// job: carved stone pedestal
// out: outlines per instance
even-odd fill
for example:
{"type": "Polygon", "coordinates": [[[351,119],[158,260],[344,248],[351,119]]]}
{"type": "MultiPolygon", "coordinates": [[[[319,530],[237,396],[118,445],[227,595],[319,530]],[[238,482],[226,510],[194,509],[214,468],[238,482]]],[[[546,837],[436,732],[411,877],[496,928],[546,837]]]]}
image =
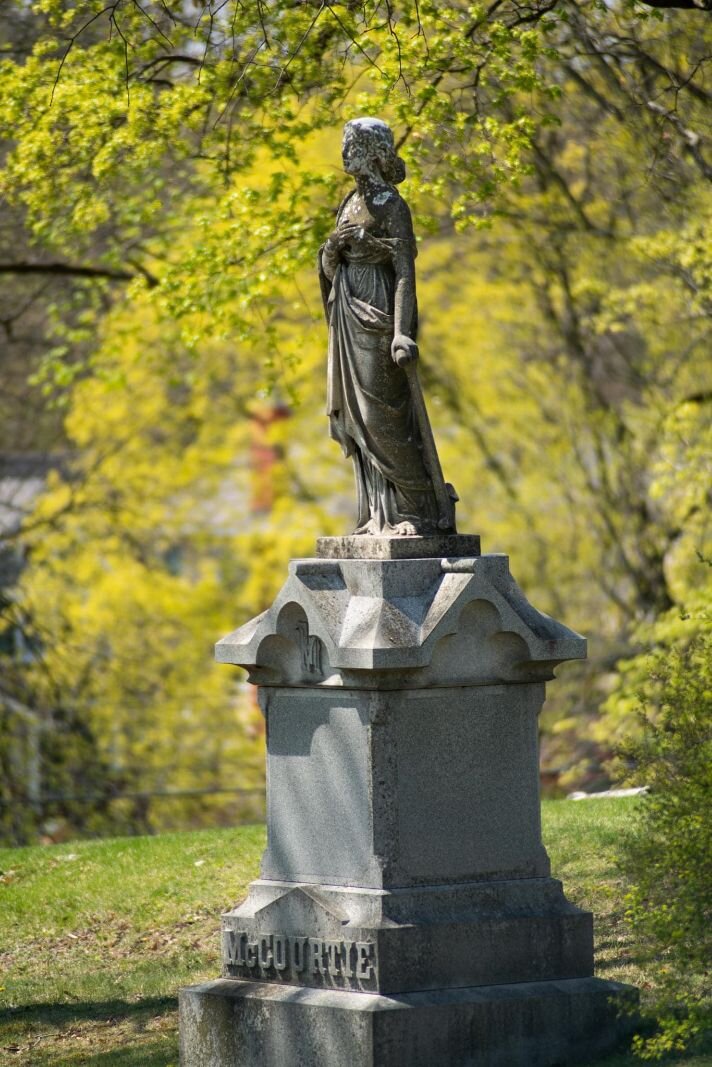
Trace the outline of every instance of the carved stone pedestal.
{"type": "MultiPolygon", "coordinates": [[[[185,1067],[436,1067],[518,1067],[579,1062],[614,1047],[630,1022],[617,1016],[633,989],[593,978],[592,917],[569,903],[550,871],[539,828],[537,721],[546,682],[559,662],[585,656],[585,639],[531,607],[513,581],[504,555],[397,558],[342,558],[352,538],[319,545],[326,558],[296,561],[272,608],[217,644],[217,659],[244,666],[258,685],[267,724],[267,846],[260,874],[243,904],[223,916],[223,979],[181,993],[181,1061],[185,1067]]],[[[448,552],[458,551],[458,538],[448,538],[448,552]]]]}

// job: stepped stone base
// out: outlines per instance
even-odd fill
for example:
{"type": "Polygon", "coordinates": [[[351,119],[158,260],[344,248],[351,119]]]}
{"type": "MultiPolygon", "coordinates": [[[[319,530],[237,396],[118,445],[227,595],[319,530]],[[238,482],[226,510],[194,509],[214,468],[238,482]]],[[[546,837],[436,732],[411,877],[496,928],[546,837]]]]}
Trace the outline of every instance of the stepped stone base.
{"type": "Polygon", "coordinates": [[[346,1067],[357,1064],[372,1067],[556,1067],[577,1064],[612,1051],[631,1030],[634,1018],[619,1011],[636,1003],[632,987],[593,978],[567,980],[421,992],[388,996],[358,992],[323,990],[224,979],[183,989],[180,994],[181,1064],[185,1067],[346,1067]]]}
{"type": "Polygon", "coordinates": [[[253,882],[246,901],[223,917],[223,974],[226,978],[336,990],[390,994],[590,977],[593,973],[592,916],[567,902],[559,882],[549,877],[484,883],[421,887],[391,891],[266,881],[253,882]]]}

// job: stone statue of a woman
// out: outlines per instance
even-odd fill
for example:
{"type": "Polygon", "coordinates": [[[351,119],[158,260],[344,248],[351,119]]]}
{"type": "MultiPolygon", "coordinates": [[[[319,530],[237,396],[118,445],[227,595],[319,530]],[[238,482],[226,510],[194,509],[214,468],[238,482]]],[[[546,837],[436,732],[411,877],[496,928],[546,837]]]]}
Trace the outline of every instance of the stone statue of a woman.
{"type": "Polygon", "coordinates": [[[343,201],[337,213],[336,228],[319,251],[319,269],[329,330],[328,379],[328,411],[332,436],[354,461],[358,495],[357,534],[412,536],[454,532],[454,491],[443,480],[414,366],[418,357],[415,270],[416,247],[409,208],[394,186],[405,178],[405,166],[396,153],[392,132],[384,122],[374,118],[362,118],[346,123],[343,142],[343,169],[355,179],[355,188],[343,201]]]}

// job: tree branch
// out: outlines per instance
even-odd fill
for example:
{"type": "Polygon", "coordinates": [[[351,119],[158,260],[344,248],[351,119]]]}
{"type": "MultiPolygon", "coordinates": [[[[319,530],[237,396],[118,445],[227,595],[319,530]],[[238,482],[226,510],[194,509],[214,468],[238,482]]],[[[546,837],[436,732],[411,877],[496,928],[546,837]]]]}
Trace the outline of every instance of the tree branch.
{"type": "Polygon", "coordinates": [[[129,281],[135,279],[138,275],[144,277],[150,287],[157,286],[158,280],[146,268],[137,266],[135,271],[107,268],[96,266],[57,262],[39,263],[18,262],[14,263],[0,262],[0,274],[45,274],[93,278],[104,278],[120,281],[129,281]]]}
{"type": "Polygon", "coordinates": [[[712,0],[641,0],[639,1],[647,6],[659,9],[689,9],[703,11],[708,11],[712,10],[712,0]]]}

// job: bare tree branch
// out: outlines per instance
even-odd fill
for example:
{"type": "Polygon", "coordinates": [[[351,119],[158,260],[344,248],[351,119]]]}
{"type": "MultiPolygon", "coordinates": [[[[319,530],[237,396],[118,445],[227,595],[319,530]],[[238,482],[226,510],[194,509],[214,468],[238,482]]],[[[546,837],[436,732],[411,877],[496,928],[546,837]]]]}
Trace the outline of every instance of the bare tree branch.
{"type": "Polygon", "coordinates": [[[150,287],[157,286],[158,280],[147,269],[137,264],[135,271],[129,271],[96,266],[57,262],[39,263],[17,262],[0,262],[0,274],[46,274],[93,278],[106,278],[111,280],[128,281],[135,279],[139,275],[145,278],[150,287]]]}
{"type": "Polygon", "coordinates": [[[58,67],[50,98],[50,108],[52,105],[55,94],[64,65],[72,48],[81,34],[96,20],[108,12],[114,12],[116,8],[116,3],[107,5],[85,22],[76,33],[72,35],[62,56],[58,67]]]}

